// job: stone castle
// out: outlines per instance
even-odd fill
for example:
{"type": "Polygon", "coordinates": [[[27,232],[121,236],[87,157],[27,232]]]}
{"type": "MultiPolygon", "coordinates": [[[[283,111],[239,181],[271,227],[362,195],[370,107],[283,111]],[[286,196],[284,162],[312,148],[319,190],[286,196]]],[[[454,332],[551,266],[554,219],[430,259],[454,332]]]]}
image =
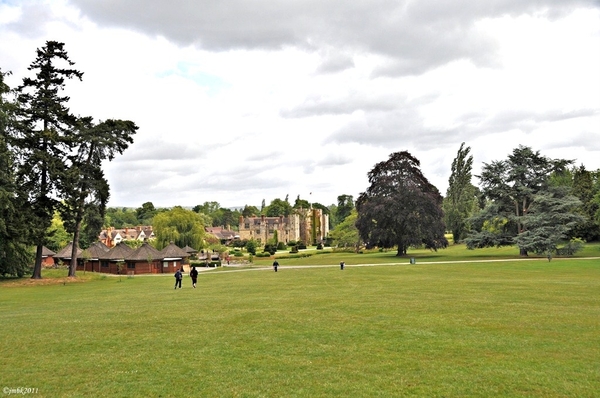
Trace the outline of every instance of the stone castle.
{"type": "Polygon", "coordinates": [[[269,217],[264,216],[254,217],[239,217],[239,233],[240,239],[253,239],[265,244],[268,239],[272,239],[276,230],[279,242],[301,241],[308,245],[322,243],[325,239],[329,231],[329,216],[320,209],[296,209],[294,213],[287,216],[269,217]]]}

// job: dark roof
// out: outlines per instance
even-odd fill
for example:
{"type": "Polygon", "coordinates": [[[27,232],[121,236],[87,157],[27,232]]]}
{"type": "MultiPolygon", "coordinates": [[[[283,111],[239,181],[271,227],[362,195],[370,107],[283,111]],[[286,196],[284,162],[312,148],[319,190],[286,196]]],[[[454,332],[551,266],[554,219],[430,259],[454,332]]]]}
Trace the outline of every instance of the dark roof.
{"type": "Polygon", "coordinates": [[[205,227],[205,231],[215,236],[219,239],[223,239],[225,240],[230,239],[234,239],[239,234],[235,231],[231,231],[231,230],[224,229],[221,227],[205,227]]]}
{"type": "Polygon", "coordinates": [[[161,254],[163,258],[185,258],[189,257],[189,254],[185,251],[177,246],[172,242],[170,244],[160,251],[161,254]]]}
{"type": "MultiPolygon", "coordinates": [[[[56,258],[63,259],[70,259],[72,255],[72,251],[73,243],[69,241],[69,244],[62,249],[57,253],[53,256],[56,258]]],[[[77,257],[81,256],[82,250],[78,248],[77,251],[77,257]]]]}
{"type": "Polygon", "coordinates": [[[152,260],[158,260],[163,258],[162,254],[156,249],[147,243],[145,243],[137,249],[128,256],[126,260],[141,261],[148,261],[149,257],[152,260]]]}
{"type": "Polygon", "coordinates": [[[183,249],[186,253],[190,254],[194,254],[199,252],[198,251],[194,249],[189,246],[185,246],[183,249]]]}
{"type": "Polygon", "coordinates": [[[134,250],[125,244],[120,242],[106,253],[100,257],[102,259],[115,260],[123,260],[127,258],[132,254],[134,250]]]}
{"type": "Polygon", "coordinates": [[[83,251],[82,256],[83,257],[84,255],[91,259],[91,258],[96,259],[103,258],[110,249],[104,244],[101,242],[94,242],[91,246],[83,251]]]}
{"type": "Polygon", "coordinates": [[[56,255],[56,252],[53,251],[44,246],[42,248],[42,256],[45,257],[51,257],[56,255]]]}

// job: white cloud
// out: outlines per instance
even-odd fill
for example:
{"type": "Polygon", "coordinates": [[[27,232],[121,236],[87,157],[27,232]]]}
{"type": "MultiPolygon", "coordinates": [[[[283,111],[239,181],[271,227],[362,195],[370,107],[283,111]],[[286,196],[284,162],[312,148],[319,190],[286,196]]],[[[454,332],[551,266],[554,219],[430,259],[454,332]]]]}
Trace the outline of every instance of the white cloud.
{"type": "Polygon", "coordinates": [[[600,8],[594,0],[569,1],[561,0],[533,1],[513,0],[420,2],[387,0],[335,2],[328,1],[280,2],[265,0],[234,2],[143,1],[33,1],[0,3],[0,68],[14,71],[7,83],[16,87],[45,40],[61,40],[78,69],[84,72],[83,82],[70,82],[67,86],[72,112],[101,119],[120,118],[133,120],[140,128],[132,147],[105,168],[112,188],[110,206],[136,206],[151,200],[156,206],[193,205],[214,200],[225,206],[260,205],[261,200],[299,196],[328,205],[343,193],[356,196],[367,188],[367,172],[394,151],[408,150],[420,160],[424,173],[444,194],[453,157],[463,141],[472,148],[476,174],[482,162],[505,158],[519,144],[528,145],[548,156],[575,159],[590,169],[600,168],[600,74],[600,8]]]}

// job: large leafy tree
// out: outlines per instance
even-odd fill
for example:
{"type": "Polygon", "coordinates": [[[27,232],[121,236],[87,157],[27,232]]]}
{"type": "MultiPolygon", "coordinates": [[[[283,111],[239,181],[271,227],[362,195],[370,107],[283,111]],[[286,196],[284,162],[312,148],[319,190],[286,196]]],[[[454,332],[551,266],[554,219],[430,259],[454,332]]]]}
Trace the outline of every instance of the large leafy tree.
{"type": "Polygon", "coordinates": [[[158,214],[154,217],[153,224],[153,228],[156,238],[156,245],[159,250],[165,247],[172,241],[180,247],[190,246],[196,248],[205,248],[204,240],[205,236],[204,223],[204,217],[194,211],[185,209],[178,205],[170,210],[158,214]]]}
{"type": "Polygon", "coordinates": [[[138,128],[133,122],[120,120],[109,120],[95,124],[90,117],[80,119],[79,127],[75,136],[76,144],[72,155],[68,155],[69,165],[64,177],[60,182],[60,197],[63,199],[59,208],[68,230],[73,234],[73,240],[71,262],[69,269],[69,276],[74,277],[76,272],[77,258],[80,236],[84,216],[88,215],[87,226],[93,226],[97,233],[100,229],[109,196],[109,185],[100,166],[104,160],[112,161],[117,154],[121,154],[133,141],[132,137],[138,128]]]}
{"type": "Polygon", "coordinates": [[[356,209],[352,209],[349,215],[340,223],[335,226],[329,233],[328,237],[332,239],[334,245],[338,247],[345,247],[343,248],[351,247],[358,251],[361,242],[356,223],[358,215],[356,209]]]}
{"type": "Polygon", "coordinates": [[[272,200],[270,204],[266,207],[265,211],[265,215],[269,217],[286,216],[290,215],[292,211],[292,207],[289,202],[277,198],[272,200]]]}
{"type": "Polygon", "coordinates": [[[146,202],[140,207],[135,210],[138,222],[142,225],[150,225],[152,219],[157,212],[155,207],[152,202],[146,202]]]}
{"type": "Polygon", "coordinates": [[[468,229],[467,220],[472,214],[473,210],[477,203],[477,188],[471,183],[473,158],[470,154],[470,147],[465,147],[464,141],[460,147],[455,158],[452,163],[449,184],[443,204],[446,225],[453,235],[454,244],[460,242],[465,236],[468,229]]]}
{"type": "Polygon", "coordinates": [[[4,82],[5,73],[0,70],[0,275],[23,276],[30,262],[30,256],[27,247],[28,230],[25,216],[28,210],[22,199],[22,194],[19,190],[14,171],[15,167],[15,160],[9,144],[11,140],[11,133],[14,121],[14,115],[16,104],[6,98],[10,91],[9,87],[4,82]]]}
{"type": "MultiPolygon", "coordinates": [[[[507,160],[484,163],[481,174],[479,178],[483,194],[488,201],[487,205],[482,211],[471,218],[474,225],[478,225],[479,229],[465,239],[468,248],[475,248],[512,245],[517,244],[516,237],[526,231],[528,227],[524,218],[528,214],[536,196],[542,194],[548,190],[550,176],[554,173],[562,173],[572,162],[568,160],[548,158],[528,147],[520,146],[509,155],[507,160]]],[[[528,255],[528,247],[520,246],[520,254],[524,256],[528,255]]]]}
{"type": "Polygon", "coordinates": [[[260,210],[255,206],[253,206],[245,205],[243,209],[242,210],[241,215],[244,217],[254,217],[260,214],[260,210]]]}
{"type": "Polygon", "coordinates": [[[135,210],[126,208],[120,208],[108,207],[104,219],[104,226],[110,226],[119,229],[127,227],[133,227],[138,225],[138,221],[135,210]]]}
{"type": "Polygon", "coordinates": [[[335,214],[335,225],[342,223],[351,213],[355,208],[354,199],[352,195],[343,194],[337,197],[337,201],[338,201],[335,214]]]}
{"type": "Polygon", "coordinates": [[[397,247],[397,256],[405,255],[410,246],[423,246],[435,250],[446,247],[449,243],[445,237],[445,227],[443,219],[442,198],[437,188],[430,183],[420,170],[420,161],[406,151],[391,154],[388,160],[377,164],[368,174],[370,186],[365,192],[361,193],[356,202],[358,217],[356,224],[362,239],[370,247],[378,246],[384,248],[397,247]]]}
{"type": "Polygon", "coordinates": [[[75,143],[74,136],[78,119],[72,114],[67,106],[70,97],[62,95],[67,79],[81,79],[83,73],[70,67],[74,64],[69,58],[63,44],[55,41],[47,41],[45,45],[37,50],[37,56],[28,69],[36,74],[34,78],[26,77],[18,88],[18,117],[16,141],[15,147],[18,155],[17,178],[24,192],[28,193],[27,201],[34,221],[31,228],[32,241],[37,246],[36,257],[32,278],[36,279],[41,278],[42,249],[47,230],[51,223],[54,212],[57,206],[56,190],[66,171],[66,158],[75,143]]]}

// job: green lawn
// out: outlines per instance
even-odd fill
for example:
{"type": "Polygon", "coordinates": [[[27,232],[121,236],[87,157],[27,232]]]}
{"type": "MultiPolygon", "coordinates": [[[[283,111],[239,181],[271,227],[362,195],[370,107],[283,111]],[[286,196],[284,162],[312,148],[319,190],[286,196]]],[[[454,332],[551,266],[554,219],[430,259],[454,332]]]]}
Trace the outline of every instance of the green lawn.
{"type": "MultiPolygon", "coordinates": [[[[45,282],[9,281],[0,282],[0,315],[3,337],[0,343],[0,384],[6,388],[35,387],[40,397],[83,396],[136,397],[206,396],[213,397],[369,397],[412,396],[439,397],[597,397],[600,390],[600,259],[429,264],[417,254],[417,265],[384,265],[358,268],[358,260],[347,261],[348,267],[343,272],[337,267],[313,268],[287,268],[287,259],[279,271],[222,269],[201,272],[198,289],[192,289],[189,277],[184,278],[184,289],[174,291],[172,276],[105,277],[86,273],[84,282],[64,282],[66,271],[44,271],[45,282]]],[[[370,264],[372,258],[393,258],[393,253],[364,254],[370,264]]],[[[330,257],[330,265],[340,262],[337,253],[311,257],[330,257]]]]}

